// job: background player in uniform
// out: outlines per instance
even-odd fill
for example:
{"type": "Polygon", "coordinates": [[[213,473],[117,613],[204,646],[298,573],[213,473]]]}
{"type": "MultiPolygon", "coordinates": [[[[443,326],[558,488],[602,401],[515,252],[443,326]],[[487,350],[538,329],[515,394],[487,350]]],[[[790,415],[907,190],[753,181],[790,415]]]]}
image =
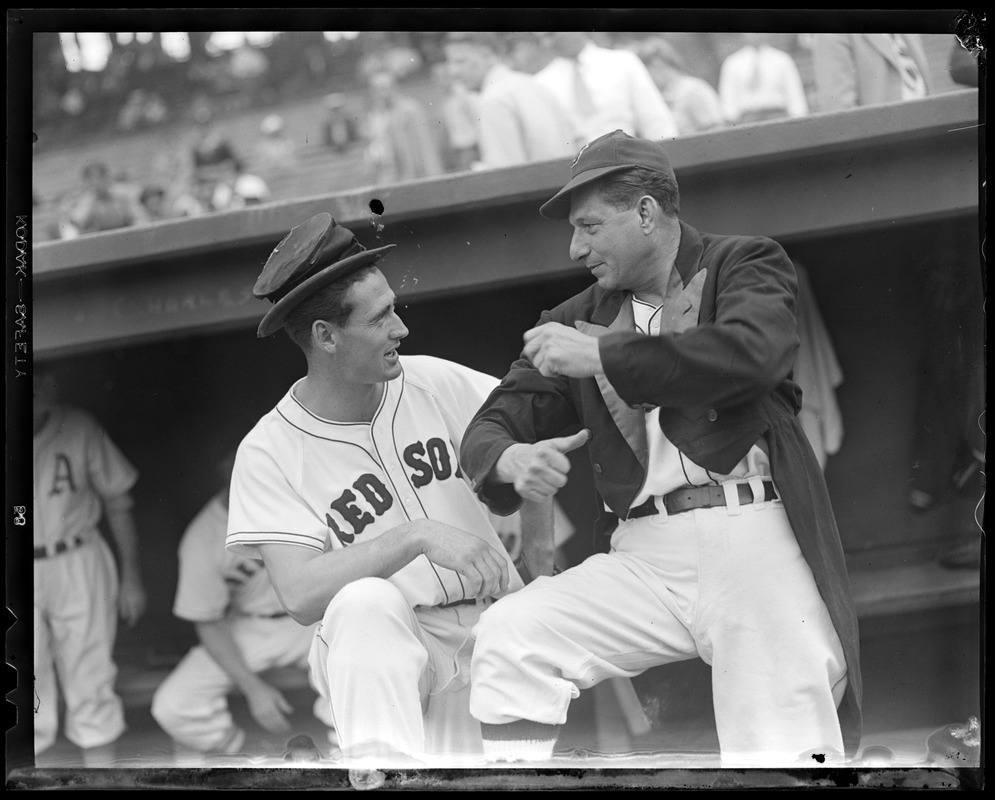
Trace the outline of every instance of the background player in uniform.
{"type": "MultiPolygon", "coordinates": [[[[464,427],[497,380],[452,362],[425,356],[398,356],[397,347],[408,331],[394,309],[394,293],[375,264],[393,245],[366,251],[353,234],[324,213],[293,229],[271,254],[253,292],[274,302],[257,330],[264,337],[284,328],[306,355],[307,372],[243,440],[237,451],[230,501],[228,548],[263,558],[284,607],[305,626],[321,620],[311,653],[312,679],[329,702],[343,755],[353,764],[391,765],[481,758],[480,727],[467,711],[471,631],[484,605],[524,584],[489,520],[487,509],[470,490],[457,456],[464,427]]],[[[532,524],[551,532],[552,504],[545,502],[523,507],[523,551],[529,564],[532,524]]]]}
{"type": "MultiPolygon", "coordinates": [[[[259,674],[276,667],[295,666],[306,671],[314,626],[303,627],[289,616],[277,597],[261,562],[231,553],[225,548],[231,471],[234,460],[234,451],[219,464],[224,484],[188,525],[179,547],[179,575],[173,614],[194,624],[200,644],[192,648],[154,693],[151,715],[176,742],[195,751],[231,753],[245,750],[246,734],[230,713],[227,697],[234,688],[240,690],[255,721],[268,733],[284,735],[292,731],[288,716],[294,710],[282,692],[259,674]]],[[[315,713],[327,726],[331,724],[325,700],[315,702],[315,713]]]]}
{"type": "Polygon", "coordinates": [[[472,666],[471,711],[483,724],[488,757],[548,759],[573,697],[608,678],[636,676],[652,666],[700,657],[712,667],[714,711],[723,766],[838,765],[856,750],[860,734],[860,678],[857,625],[842,547],[821,468],[797,419],[801,395],[790,375],[799,344],[795,313],[797,282],[792,264],[780,246],[766,237],[701,234],[680,219],[677,180],[661,144],[615,131],[588,143],[573,162],[570,182],[540,209],[544,216],[571,222],[570,257],[590,270],[597,283],[541,316],[539,325],[525,334],[523,354],[466,430],[461,453],[463,466],[494,511],[508,511],[525,498],[550,497],[567,482],[569,434],[586,437],[595,486],[603,506],[599,525],[605,549],[557,576],[543,577],[486,610],[480,619],[472,666]]]}
{"type": "Polygon", "coordinates": [[[130,625],[134,625],[146,609],[146,594],[141,576],[130,492],[139,475],[89,412],[59,403],[56,380],[49,370],[40,366],[33,377],[34,477],[34,661],[36,703],[34,735],[36,756],[57,740],[59,688],[65,703],[64,736],[91,755],[118,739],[126,728],[122,702],[115,692],[117,669],[113,659],[118,614],[130,625]],[[97,527],[103,515],[118,551],[120,578],[113,553],[97,527]]]}

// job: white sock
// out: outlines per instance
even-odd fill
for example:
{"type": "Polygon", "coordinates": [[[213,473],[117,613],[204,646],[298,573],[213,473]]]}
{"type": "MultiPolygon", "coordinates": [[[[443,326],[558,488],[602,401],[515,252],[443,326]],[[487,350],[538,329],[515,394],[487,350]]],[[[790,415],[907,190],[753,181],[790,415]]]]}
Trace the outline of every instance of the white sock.
{"type": "Polygon", "coordinates": [[[482,723],[483,751],[488,762],[514,761],[538,762],[550,760],[553,755],[559,727],[527,720],[519,720],[511,723],[501,724],[492,724],[482,723]]]}

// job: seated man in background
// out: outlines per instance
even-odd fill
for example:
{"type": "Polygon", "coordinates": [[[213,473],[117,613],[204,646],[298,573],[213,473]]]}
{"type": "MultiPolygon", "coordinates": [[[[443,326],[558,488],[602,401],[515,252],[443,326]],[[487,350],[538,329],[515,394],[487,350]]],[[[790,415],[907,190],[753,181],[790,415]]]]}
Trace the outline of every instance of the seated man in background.
{"type": "MultiPolygon", "coordinates": [[[[306,672],[314,626],[302,627],[287,614],[276,595],[263,564],[225,550],[230,479],[234,451],[218,465],[225,483],[188,525],[179,547],[179,576],[173,614],[194,624],[200,644],[192,648],[155,692],[151,712],[155,721],[179,744],[198,752],[231,753],[253,749],[246,747],[246,732],[237,724],[229,710],[227,697],[235,688],[242,693],[252,717],[265,732],[283,736],[292,731],[288,716],[294,710],[279,689],[267,682],[263,674],[272,668],[292,666],[306,672]]],[[[314,706],[315,715],[328,727],[332,727],[326,703],[319,698],[314,706]]],[[[334,741],[334,731],[329,730],[329,739],[334,741]]],[[[274,749],[263,743],[263,749],[274,749]]]]}

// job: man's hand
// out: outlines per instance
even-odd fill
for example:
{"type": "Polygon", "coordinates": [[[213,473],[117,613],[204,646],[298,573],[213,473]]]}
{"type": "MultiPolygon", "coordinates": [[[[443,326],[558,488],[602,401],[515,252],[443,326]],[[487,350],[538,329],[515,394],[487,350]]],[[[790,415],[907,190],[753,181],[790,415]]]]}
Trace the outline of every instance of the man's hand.
{"type": "Polygon", "coordinates": [[[571,436],[548,439],[533,444],[517,443],[505,449],[495,464],[495,476],[500,483],[512,483],[517,493],[525,499],[540,502],[554,496],[566,483],[571,464],[566,454],[584,445],[590,439],[590,432],[585,429],[571,436]]]}
{"type": "Polygon", "coordinates": [[[593,377],[604,372],[600,356],[598,339],[557,322],[548,322],[525,332],[523,339],[525,343],[523,354],[529,359],[542,375],[547,377],[560,376],[579,378],[593,377]]]}
{"type": "Polygon", "coordinates": [[[501,595],[507,591],[509,580],[507,561],[502,553],[475,535],[440,522],[426,520],[421,535],[421,551],[431,562],[458,572],[465,582],[467,597],[482,598],[501,595]]]}
{"type": "Polygon", "coordinates": [[[140,580],[124,578],[121,584],[118,601],[120,616],[126,621],[129,626],[134,626],[145,611],[147,603],[147,596],[143,585],[140,580]]]}
{"type": "Polygon", "coordinates": [[[243,690],[249,710],[254,720],[269,733],[280,734],[289,732],[291,727],[286,715],[293,712],[293,708],[278,689],[260,679],[251,688],[243,690]]]}

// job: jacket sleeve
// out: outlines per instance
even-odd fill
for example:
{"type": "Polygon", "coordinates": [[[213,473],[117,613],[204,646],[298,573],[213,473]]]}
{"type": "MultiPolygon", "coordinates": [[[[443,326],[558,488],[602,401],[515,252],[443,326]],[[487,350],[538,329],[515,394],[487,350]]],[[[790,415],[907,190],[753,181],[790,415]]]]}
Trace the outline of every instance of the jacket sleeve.
{"type": "Polygon", "coordinates": [[[631,404],[645,404],[685,410],[732,406],[764,396],[780,385],[790,375],[799,345],[795,312],[797,279],[793,265],[779,244],[764,237],[738,239],[718,245],[726,250],[702,262],[707,269],[715,271],[715,312],[684,333],[649,336],[624,331],[601,336],[599,347],[606,376],[621,398],[631,404]]]}
{"type": "MultiPolygon", "coordinates": [[[[546,378],[523,356],[513,363],[508,373],[487,398],[466,429],[461,443],[460,462],[474,489],[491,510],[502,515],[514,512],[523,502],[511,485],[491,483],[488,478],[500,455],[511,445],[519,442],[532,443],[556,436],[567,435],[579,429],[579,417],[572,398],[568,378],[546,378]]],[[[538,325],[553,319],[549,313],[543,312],[538,325]]]]}

